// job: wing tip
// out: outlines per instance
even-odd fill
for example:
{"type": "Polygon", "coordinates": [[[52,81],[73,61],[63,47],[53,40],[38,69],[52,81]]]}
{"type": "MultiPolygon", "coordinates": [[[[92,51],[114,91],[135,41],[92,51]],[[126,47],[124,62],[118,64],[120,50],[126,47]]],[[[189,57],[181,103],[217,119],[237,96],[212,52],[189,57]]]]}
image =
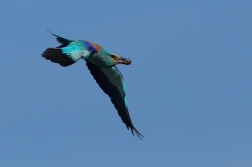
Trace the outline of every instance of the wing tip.
{"type": "Polygon", "coordinates": [[[136,135],[138,138],[138,139],[143,141],[144,136],[134,127],[130,129],[132,130],[131,131],[134,137],[135,135],[136,133],[136,135]]]}
{"type": "Polygon", "coordinates": [[[43,57],[47,60],[49,60],[54,63],[57,63],[64,67],[74,64],[76,61],[69,57],[63,53],[62,53],[60,48],[48,48],[42,53],[42,57],[43,57]]]}

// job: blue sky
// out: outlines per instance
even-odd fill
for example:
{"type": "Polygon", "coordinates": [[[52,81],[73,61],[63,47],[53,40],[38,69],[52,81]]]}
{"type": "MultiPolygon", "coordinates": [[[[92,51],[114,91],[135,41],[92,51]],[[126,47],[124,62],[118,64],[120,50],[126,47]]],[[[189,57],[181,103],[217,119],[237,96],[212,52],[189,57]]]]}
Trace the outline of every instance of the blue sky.
{"type": "Polygon", "coordinates": [[[147,167],[160,166],[185,167],[252,167],[252,102],[252,56],[252,1],[216,1],[126,1],[70,1],[48,0],[34,2],[33,1],[0,1],[1,39],[0,83],[0,166],[9,167],[37,167],[124,166],[143,166],[147,167]],[[130,113],[134,125],[145,137],[143,142],[134,137],[121,121],[109,99],[98,86],[82,60],[71,66],[64,68],[42,58],[41,54],[46,48],[58,45],[54,37],[48,33],[47,29],[69,39],[80,39],[92,41],[115,53],[133,60],[130,66],[119,65],[118,67],[124,76],[130,113]]]}

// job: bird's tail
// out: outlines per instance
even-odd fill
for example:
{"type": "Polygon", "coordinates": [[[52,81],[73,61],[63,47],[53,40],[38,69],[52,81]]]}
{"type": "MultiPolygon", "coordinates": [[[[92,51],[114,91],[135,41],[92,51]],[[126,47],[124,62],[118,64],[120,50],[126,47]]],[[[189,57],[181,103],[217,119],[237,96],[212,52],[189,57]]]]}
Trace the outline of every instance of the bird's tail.
{"type": "Polygon", "coordinates": [[[72,40],[71,40],[61,37],[60,36],[55,34],[48,30],[46,31],[50,32],[53,36],[55,36],[57,41],[61,44],[63,45],[67,45],[72,42],[74,41],[72,40]]]}

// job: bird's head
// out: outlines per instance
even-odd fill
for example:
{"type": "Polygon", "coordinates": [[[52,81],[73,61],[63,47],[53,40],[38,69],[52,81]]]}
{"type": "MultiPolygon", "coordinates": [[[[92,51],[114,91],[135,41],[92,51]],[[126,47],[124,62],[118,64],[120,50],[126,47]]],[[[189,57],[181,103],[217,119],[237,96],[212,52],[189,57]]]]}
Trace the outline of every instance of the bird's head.
{"type": "Polygon", "coordinates": [[[121,64],[130,65],[131,64],[131,60],[129,59],[127,59],[118,55],[114,53],[110,53],[108,54],[110,58],[114,61],[115,64],[121,64]]]}
{"type": "Polygon", "coordinates": [[[118,64],[122,64],[129,65],[131,64],[131,60],[125,58],[118,55],[118,54],[111,52],[108,51],[103,48],[97,53],[97,57],[100,57],[97,60],[101,61],[97,64],[100,66],[107,67],[112,67],[118,64]]]}

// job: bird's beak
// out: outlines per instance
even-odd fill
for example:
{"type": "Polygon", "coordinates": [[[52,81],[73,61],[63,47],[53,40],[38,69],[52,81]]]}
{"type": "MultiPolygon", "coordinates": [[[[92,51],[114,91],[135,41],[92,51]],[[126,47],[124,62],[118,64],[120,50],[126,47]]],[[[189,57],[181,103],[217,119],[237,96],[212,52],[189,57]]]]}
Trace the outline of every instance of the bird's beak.
{"type": "Polygon", "coordinates": [[[130,65],[131,64],[131,60],[121,57],[119,58],[118,59],[117,64],[121,64],[130,65]]]}

